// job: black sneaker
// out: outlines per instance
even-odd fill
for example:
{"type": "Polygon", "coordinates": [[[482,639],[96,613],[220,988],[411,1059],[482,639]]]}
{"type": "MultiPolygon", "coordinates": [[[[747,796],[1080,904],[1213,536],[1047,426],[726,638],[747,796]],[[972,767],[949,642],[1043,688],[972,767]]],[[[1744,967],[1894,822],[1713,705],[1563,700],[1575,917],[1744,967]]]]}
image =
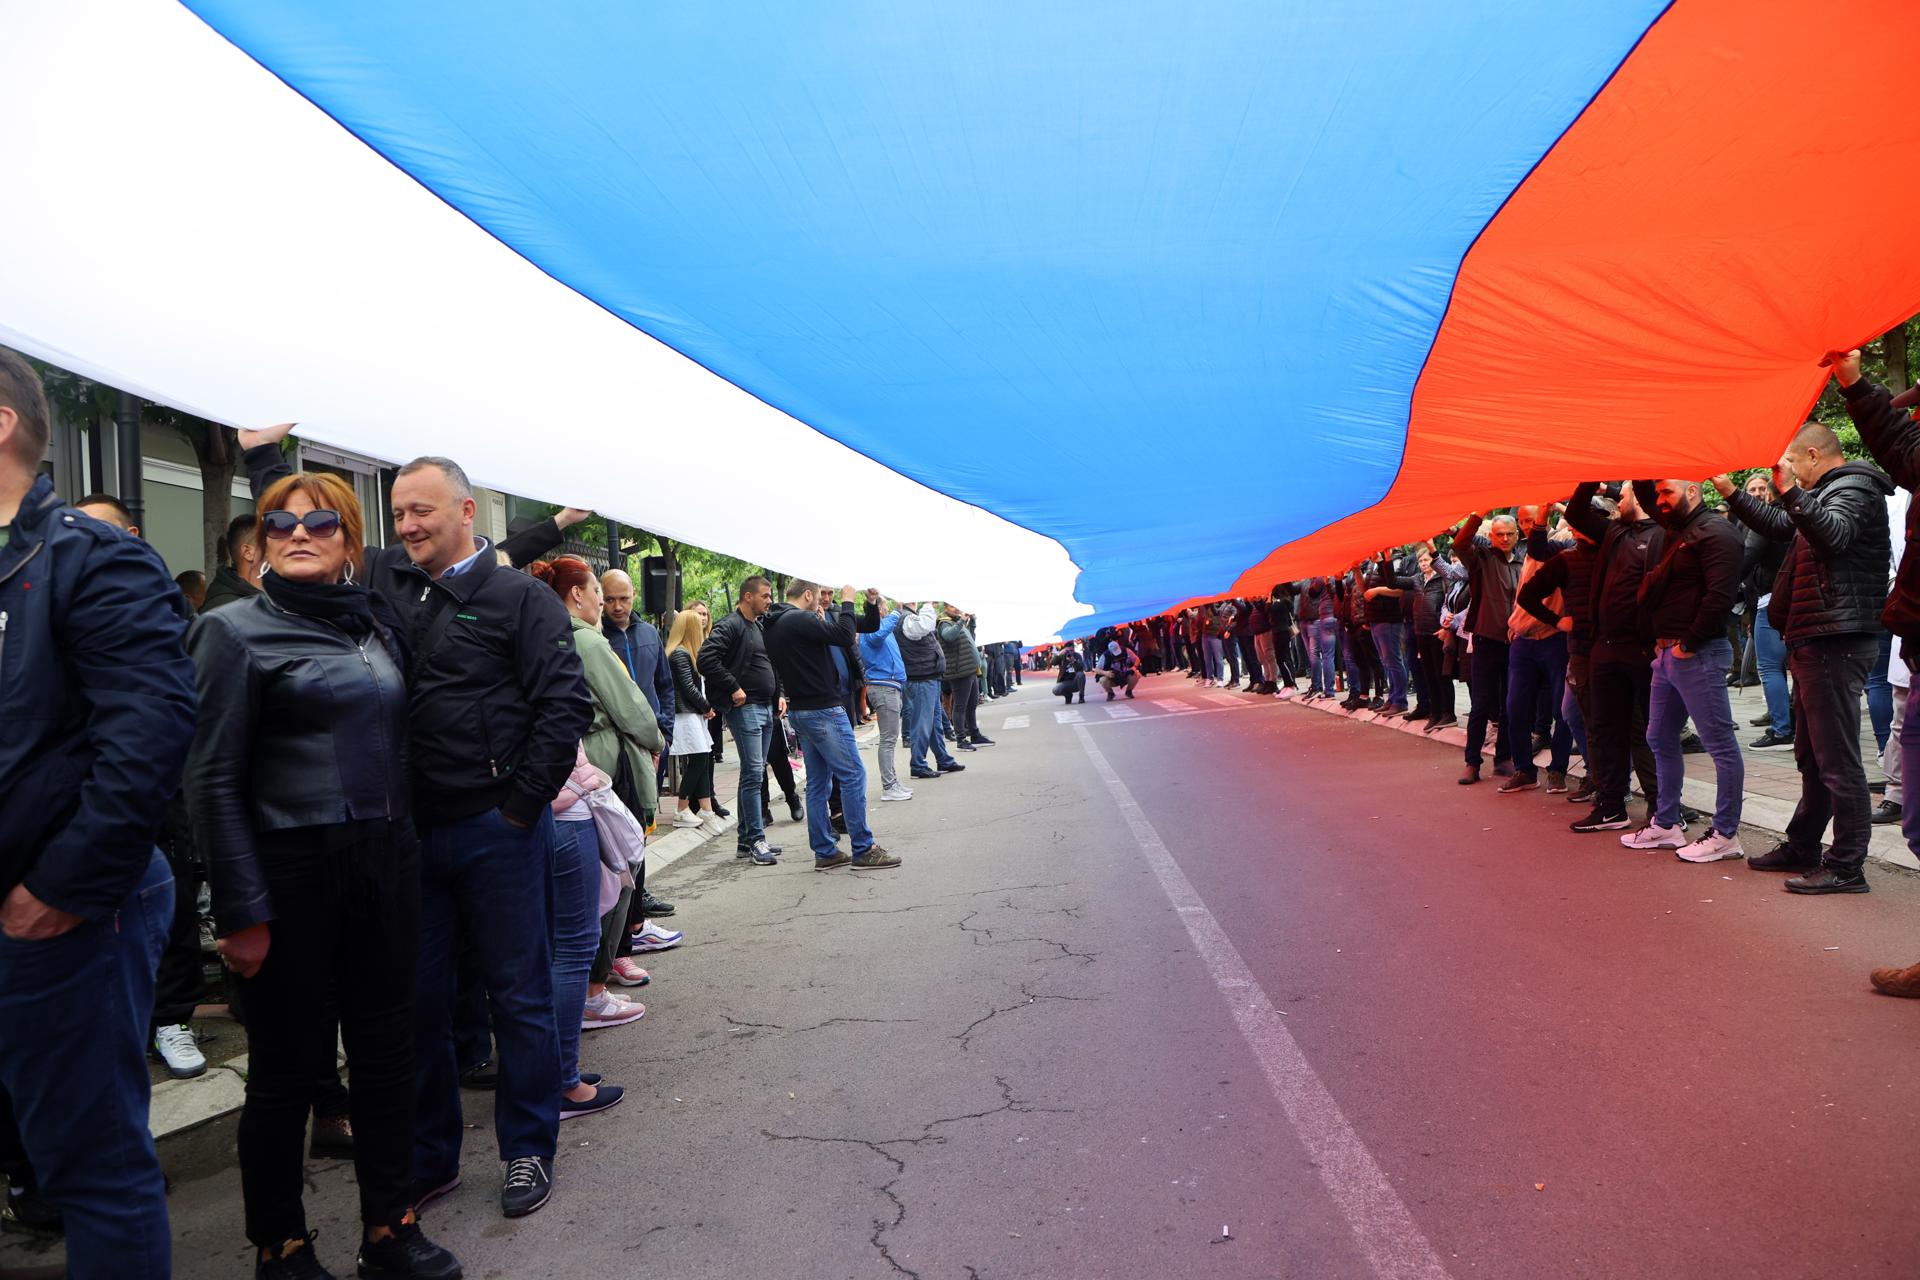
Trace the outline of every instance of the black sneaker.
{"type": "Polygon", "coordinates": [[[393,1229],[393,1235],[378,1241],[363,1241],[358,1257],[357,1271],[362,1280],[461,1280],[463,1269],[452,1253],[425,1238],[413,1214],[408,1214],[393,1229]]]}
{"type": "Polygon", "coordinates": [[[1681,740],[1681,747],[1683,754],[1698,754],[1703,753],[1707,750],[1697,733],[1691,730],[1684,734],[1681,740]]]}
{"type": "Polygon", "coordinates": [[[536,1211],[547,1203],[552,1191],[552,1162],[550,1158],[534,1156],[512,1158],[507,1164],[501,1192],[502,1214],[509,1218],[524,1217],[536,1211]]]}
{"type": "Polygon", "coordinates": [[[830,830],[839,835],[850,835],[849,831],[843,814],[830,814],[830,830]]]}
{"type": "Polygon", "coordinates": [[[271,1258],[261,1258],[256,1250],[255,1280],[335,1280],[335,1276],[320,1264],[313,1250],[313,1243],[318,1231],[282,1243],[277,1255],[271,1258]]]}
{"type": "Polygon", "coordinates": [[[495,1090],[498,1085],[498,1067],[490,1060],[485,1060],[460,1072],[459,1081],[462,1088],[481,1090],[495,1090]]]}
{"type": "Polygon", "coordinates": [[[36,1184],[27,1178],[9,1181],[4,1206],[0,1206],[0,1220],[6,1227],[37,1235],[58,1236],[64,1233],[64,1222],[60,1210],[44,1198],[36,1184]]]}
{"type": "Polygon", "coordinates": [[[1870,813],[1870,823],[1877,825],[1887,825],[1901,823],[1903,808],[1901,804],[1883,799],[1870,813]]]}
{"type": "Polygon", "coordinates": [[[914,779],[936,779],[941,776],[940,772],[936,770],[926,769],[917,769],[915,770],[910,770],[910,777],[914,779]]]}
{"type": "Polygon", "coordinates": [[[1771,724],[1771,714],[1764,714],[1754,718],[1749,722],[1755,727],[1765,727],[1771,724]]]}
{"type": "Polygon", "coordinates": [[[801,800],[796,797],[787,799],[791,820],[796,823],[803,821],[804,817],[804,809],[801,800]]]}
{"type": "Polygon", "coordinates": [[[1823,866],[1818,869],[1801,875],[1794,876],[1783,882],[1787,892],[1808,895],[1869,892],[1870,888],[1862,872],[1849,872],[1823,866]]]}
{"type": "Polygon", "coordinates": [[[312,1159],[351,1159],[354,1154],[354,1138],[349,1115],[323,1116],[316,1115],[313,1120],[309,1154],[312,1159]]]}
{"type": "Polygon", "coordinates": [[[1590,782],[1583,782],[1577,789],[1568,794],[1566,798],[1568,803],[1576,805],[1591,805],[1594,801],[1597,794],[1597,788],[1590,782]]]}
{"type": "Polygon", "coordinates": [[[965,740],[958,740],[954,745],[956,750],[972,752],[978,749],[970,742],[965,740]]]}
{"type": "Polygon", "coordinates": [[[972,743],[977,746],[995,745],[995,741],[977,733],[971,737],[972,743]]]}
{"type": "Polygon", "coordinates": [[[674,904],[658,899],[649,891],[643,891],[641,899],[642,916],[646,918],[660,918],[673,916],[676,910],[674,904]]]}
{"type": "Polygon", "coordinates": [[[1777,750],[1794,748],[1794,740],[1790,737],[1784,737],[1777,734],[1770,727],[1761,737],[1749,743],[1749,748],[1753,750],[1777,750]]]}
{"type": "Polygon", "coordinates": [[[1746,860],[1749,868],[1756,871],[1813,872],[1820,866],[1820,855],[1816,852],[1811,854],[1795,849],[1789,842],[1781,841],[1766,853],[1746,860]]]}
{"type": "Polygon", "coordinates": [[[940,773],[955,773],[965,771],[965,766],[955,761],[942,764],[938,766],[940,773]]]}
{"type": "Polygon", "coordinates": [[[1595,807],[1588,815],[1570,824],[1570,830],[1579,833],[1588,833],[1626,829],[1632,824],[1624,808],[1610,811],[1595,807]]]}

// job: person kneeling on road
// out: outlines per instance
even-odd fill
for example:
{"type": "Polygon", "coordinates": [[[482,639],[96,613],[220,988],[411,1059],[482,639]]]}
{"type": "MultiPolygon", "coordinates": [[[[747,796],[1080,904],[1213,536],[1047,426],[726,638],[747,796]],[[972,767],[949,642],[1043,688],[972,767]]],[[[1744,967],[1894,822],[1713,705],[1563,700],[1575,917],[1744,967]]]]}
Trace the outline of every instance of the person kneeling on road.
{"type": "Polygon", "coordinates": [[[1105,690],[1108,702],[1114,700],[1116,688],[1124,689],[1127,697],[1133,698],[1140,678],[1138,656],[1134,651],[1124,646],[1117,640],[1109,640],[1106,652],[1100,657],[1101,668],[1095,677],[1105,690]]]}

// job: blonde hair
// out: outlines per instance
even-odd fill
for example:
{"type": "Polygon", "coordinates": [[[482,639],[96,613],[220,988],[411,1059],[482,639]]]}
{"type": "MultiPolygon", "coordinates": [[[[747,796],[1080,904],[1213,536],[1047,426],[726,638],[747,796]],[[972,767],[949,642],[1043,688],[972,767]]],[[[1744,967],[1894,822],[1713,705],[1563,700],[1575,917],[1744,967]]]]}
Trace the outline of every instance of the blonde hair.
{"type": "Polygon", "coordinates": [[[699,613],[687,607],[676,614],[664,652],[670,654],[677,649],[686,649],[691,657],[697,662],[699,649],[707,637],[708,627],[699,613]]]}

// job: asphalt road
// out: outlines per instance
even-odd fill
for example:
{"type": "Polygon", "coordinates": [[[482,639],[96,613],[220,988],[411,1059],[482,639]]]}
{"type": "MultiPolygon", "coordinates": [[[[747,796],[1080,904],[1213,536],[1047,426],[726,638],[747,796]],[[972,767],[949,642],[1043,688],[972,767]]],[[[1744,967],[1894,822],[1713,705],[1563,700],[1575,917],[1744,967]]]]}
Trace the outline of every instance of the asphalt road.
{"type": "MultiPolygon", "coordinates": [[[[1920,1004],[1871,995],[1867,968],[1920,958],[1920,884],[1877,870],[1871,896],[1800,900],[1735,862],[1699,868],[1567,832],[1563,798],[1456,788],[1454,753],[1428,742],[1163,676],[1113,718],[1098,692],[1065,724],[1041,683],[985,708],[982,727],[1000,742],[904,804],[874,805],[881,840],[907,861],[898,872],[815,874],[791,823],[774,826],[788,859],[766,870],[735,862],[727,836],[660,877],[689,945],[653,959],[646,1020],[587,1036],[587,1064],[633,1091],[613,1113],[564,1124],[554,1201],[531,1219],[501,1220],[487,1095],[470,1093],[466,1186],[425,1219],[477,1277],[1113,1277],[1166,1273],[1213,1277],[1912,1276],[1920,1273],[1920,1220],[1908,1203],[1920,1108],[1906,1079],[1920,1033],[1920,1004]]],[[[250,1275],[227,1122],[167,1143],[180,1277],[250,1275]]],[[[348,1276],[355,1217],[350,1164],[310,1166],[320,1257],[348,1276]]],[[[0,1262],[37,1257],[13,1244],[0,1262]]]]}

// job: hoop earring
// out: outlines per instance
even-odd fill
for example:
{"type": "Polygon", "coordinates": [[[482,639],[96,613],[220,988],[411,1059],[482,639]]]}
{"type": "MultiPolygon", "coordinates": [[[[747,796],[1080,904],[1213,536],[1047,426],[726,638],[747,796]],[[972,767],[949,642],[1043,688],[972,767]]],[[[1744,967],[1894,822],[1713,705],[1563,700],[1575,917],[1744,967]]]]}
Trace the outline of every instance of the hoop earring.
{"type": "Polygon", "coordinates": [[[354,563],[350,558],[345,562],[343,578],[342,580],[344,584],[352,584],[355,580],[355,568],[354,563]]]}

